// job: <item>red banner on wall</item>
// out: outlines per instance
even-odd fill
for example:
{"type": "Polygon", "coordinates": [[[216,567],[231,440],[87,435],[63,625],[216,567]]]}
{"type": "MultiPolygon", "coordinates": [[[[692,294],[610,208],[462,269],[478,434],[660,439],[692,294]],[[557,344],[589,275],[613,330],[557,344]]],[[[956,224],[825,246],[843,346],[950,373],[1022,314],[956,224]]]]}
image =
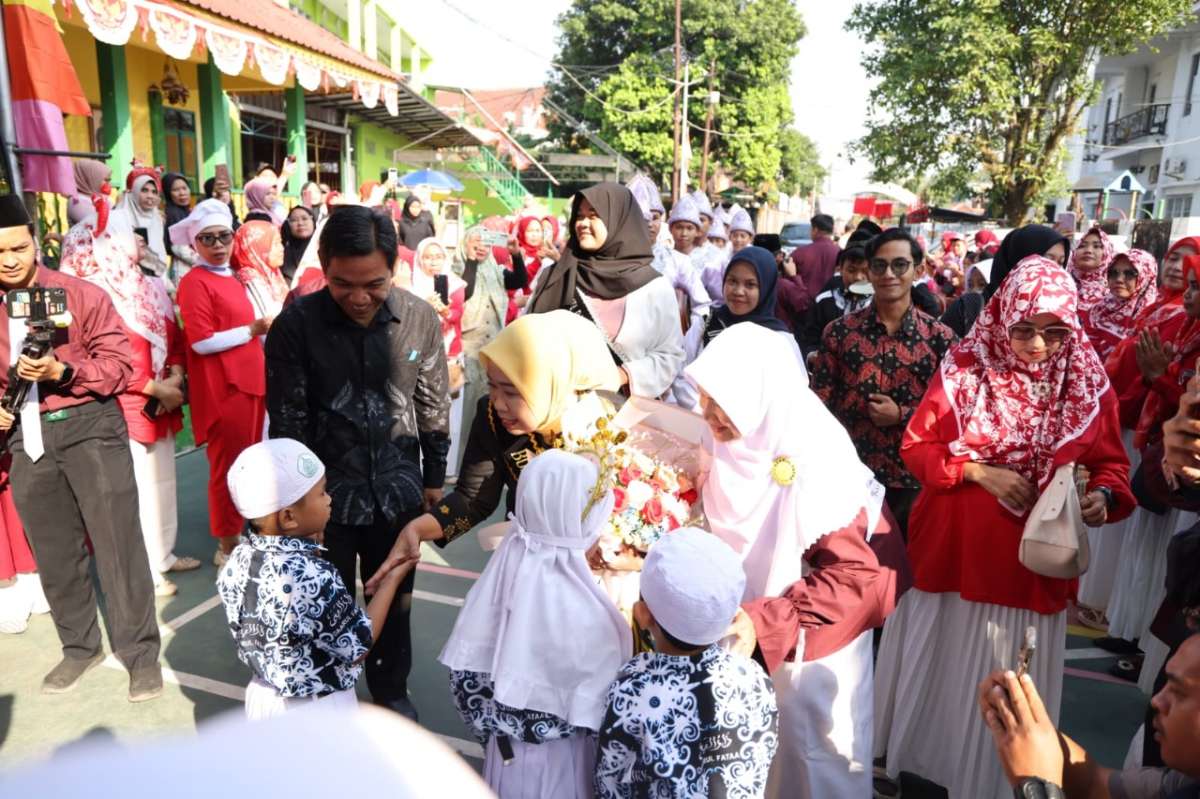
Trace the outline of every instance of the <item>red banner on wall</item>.
{"type": "Polygon", "coordinates": [[[853,209],[853,213],[859,215],[870,216],[874,216],[876,212],[876,201],[874,197],[858,197],[854,199],[853,209]]]}

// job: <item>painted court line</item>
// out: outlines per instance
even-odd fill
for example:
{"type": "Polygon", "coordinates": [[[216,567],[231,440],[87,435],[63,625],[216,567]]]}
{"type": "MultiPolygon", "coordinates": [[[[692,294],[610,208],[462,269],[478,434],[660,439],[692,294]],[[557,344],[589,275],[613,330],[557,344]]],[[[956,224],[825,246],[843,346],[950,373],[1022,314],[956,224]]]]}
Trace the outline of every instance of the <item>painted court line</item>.
{"type": "Polygon", "coordinates": [[[420,562],[417,566],[418,570],[438,574],[459,577],[466,579],[475,580],[480,577],[480,573],[451,567],[428,563],[420,562]]]}
{"type": "Polygon", "coordinates": [[[461,598],[419,590],[413,590],[413,598],[458,607],[463,607],[465,599],[461,598]]]}
{"type": "Polygon", "coordinates": [[[1065,660],[1081,660],[1107,658],[1118,656],[1113,653],[1097,647],[1088,647],[1084,648],[1079,648],[1067,649],[1065,652],[1065,660]]]}
{"type": "Polygon", "coordinates": [[[172,619],[164,622],[159,628],[161,636],[176,632],[186,624],[198,618],[219,605],[221,601],[219,595],[214,595],[200,604],[172,619]]]}

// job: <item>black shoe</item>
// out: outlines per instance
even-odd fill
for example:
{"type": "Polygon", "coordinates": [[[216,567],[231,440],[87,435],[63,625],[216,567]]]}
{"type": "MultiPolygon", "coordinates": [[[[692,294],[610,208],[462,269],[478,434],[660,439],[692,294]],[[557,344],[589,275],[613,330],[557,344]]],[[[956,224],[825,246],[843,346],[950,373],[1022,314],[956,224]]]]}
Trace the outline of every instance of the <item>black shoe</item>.
{"type": "Polygon", "coordinates": [[[1094,646],[1119,655],[1129,655],[1140,654],[1141,651],[1134,641],[1108,636],[1104,636],[1093,641],[1094,646]]]}
{"type": "Polygon", "coordinates": [[[41,690],[42,694],[59,694],[68,692],[75,688],[85,674],[104,660],[105,656],[103,652],[99,652],[89,658],[78,658],[64,657],[43,679],[41,690]]]}
{"type": "Polygon", "coordinates": [[[382,700],[376,700],[374,704],[389,709],[415,723],[419,723],[418,712],[412,702],[406,696],[401,698],[382,700]]]}
{"type": "Polygon", "coordinates": [[[163,684],[161,666],[156,663],[151,666],[143,667],[130,672],[128,699],[131,703],[144,702],[158,697],[162,694],[163,684]]]}

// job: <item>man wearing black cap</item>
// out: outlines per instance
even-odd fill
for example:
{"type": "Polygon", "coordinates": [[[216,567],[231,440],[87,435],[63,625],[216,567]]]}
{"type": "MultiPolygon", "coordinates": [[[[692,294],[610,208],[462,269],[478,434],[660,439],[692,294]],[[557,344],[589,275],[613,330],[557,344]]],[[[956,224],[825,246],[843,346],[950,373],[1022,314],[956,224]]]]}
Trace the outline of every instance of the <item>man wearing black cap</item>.
{"type": "Polygon", "coordinates": [[[64,289],[70,324],[51,333],[51,350],[39,359],[20,354],[29,329],[25,319],[9,319],[6,305],[0,305],[0,392],[8,388],[8,366],[15,366],[17,377],[33,383],[23,405],[13,415],[0,408],[0,428],[12,449],[11,482],[14,501],[34,553],[63,651],[63,659],[43,678],[42,693],[62,693],[74,689],[86,672],[104,660],[94,593],[88,570],[85,534],[91,541],[106,605],[110,641],[115,655],[130,672],[129,701],[149,700],[161,694],[160,641],[155,614],[153,583],[140,527],[137,496],[126,425],[117,399],[131,376],[130,345],[106,291],[87,282],[40,266],[32,222],[19,195],[0,197],[0,292],[37,287],[64,289]]]}
{"type": "Polygon", "coordinates": [[[793,331],[800,330],[803,325],[804,315],[812,304],[816,296],[834,274],[840,249],[834,236],[834,219],[826,214],[818,214],[811,218],[811,231],[812,243],[794,250],[790,259],[784,262],[784,273],[781,277],[779,293],[793,331]],[[790,292],[784,283],[793,284],[795,288],[790,292]]]}

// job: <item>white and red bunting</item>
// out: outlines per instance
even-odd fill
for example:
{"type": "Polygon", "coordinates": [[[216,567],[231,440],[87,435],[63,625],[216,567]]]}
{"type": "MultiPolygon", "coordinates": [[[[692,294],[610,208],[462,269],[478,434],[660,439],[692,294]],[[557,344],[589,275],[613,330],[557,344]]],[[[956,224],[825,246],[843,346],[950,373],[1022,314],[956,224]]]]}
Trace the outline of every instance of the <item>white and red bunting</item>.
{"type": "Polygon", "coordinates": [[[199,30],[187,17],[164,5],[149,10],[148,15],[149,26],[154,31],[156,43],[159,49],[176,60],[186,60],[192,55],[199,37],[199,30]]]}
{"type": "Polygon", "coordinates": [[[305,53],[240,30],[215,24],[212,20],[193,16],[175,7],[148,0],[52,0],[77,7],[89,31],[96,40],[116,47],[127,44],[142,17],[154,33],[156,47],[170,57],[179,60],[191,59],[199,45],[206,47],[218,69],[228,76],[240,75],[250,63],[255,66],[265,81],[273,85],[283,85],[294,68],[297,83],[307,91],[349,88],[366,109],[376,108],[382,96],[384,106],[392,116],[398,116],[398,85],[371,79],[355,79],[345,73],[324,67],[305,53]]]}

